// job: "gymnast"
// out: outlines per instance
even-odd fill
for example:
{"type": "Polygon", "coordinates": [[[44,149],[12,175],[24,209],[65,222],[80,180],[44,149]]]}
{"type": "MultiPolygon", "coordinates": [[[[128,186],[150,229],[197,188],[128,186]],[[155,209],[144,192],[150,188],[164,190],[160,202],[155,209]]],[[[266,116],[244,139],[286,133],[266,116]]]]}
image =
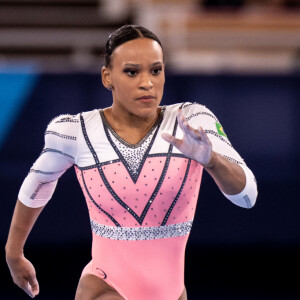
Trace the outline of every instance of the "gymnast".
{"type": "Polygon", "coordinates": [[[255,177],[244,161],[231,144],[218,119],[207,107],[195,102],[184,102],[171,105],[161,105],[165,81],[165,57],[162,45],[157,36],[146,28],[135,25],[125,25],[113,32],[106,43],[105,64],[101,71],[103,85],[112,92],[112,106],[72,115],[62,115],[52,119],[45,132],[45,146],[24,180],[19,192],[6,245],[6,259],[14,282],[32,298],[39,294],[39,286],[33,265],[25,258],[23,249],[27,238],[39,215],[52,196],[58,180],[67,169],[73,166],[88,207],[93,238],[92,245],[92,258],[82,272],[74,300],[187,300],[187,294],[184,282],[185,249],[192,225],[198,198],[203,169],[210,175],[226,198],[236,205],[246,208],[252,208],[257,198],[257,187],[255,177]]]}

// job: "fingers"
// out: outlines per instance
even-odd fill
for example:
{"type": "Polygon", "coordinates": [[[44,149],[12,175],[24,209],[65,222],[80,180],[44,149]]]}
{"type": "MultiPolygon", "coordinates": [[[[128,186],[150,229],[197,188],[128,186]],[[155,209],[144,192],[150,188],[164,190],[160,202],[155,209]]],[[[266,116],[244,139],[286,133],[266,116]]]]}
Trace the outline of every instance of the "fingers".
{"type": "Polygon", "coordinates": [[[161,135],[163,139],[171,144],[176,147],[179,148],[182,143],[182,140],[180,140],[171,135],[167,133],[162,133],[162,135],[161,135]]]}
{"type": "Polygon", "coordinates": [[[39,284],[36,278],[36,276],[33,276],[29,278],[29,284],[31,288],[31,291],[33,294],[35,296],[39,294],[39,284]]]}
{"type": "Polygon", "coordinates": [[[23,254],[22,255],[12,258],[7,259],[8,266],[10,270],[12,278],[14,283],[23,290],[32,298],[39,294],[39,285],[36,277],[36,273],[34,267],[29,260],[26,259],[23,254]]]}
{"type": "MultiPolygon", "coordinates": [[[[182,115],[181,110],[182,109],[178,109],[177,118],[178,124],[179,126],[182,130],[184,134],[189,136],[196,140],[199,140],[205,143],[210,143],[210,141],[206,134],[204,129],[201,126],[197,129],[192,128],[188,123],[184,116],[182,115]]],[[[178,147],[180,142],[182,142],[182,140],[177,139],[169,134],[163,132],[162,136],[166,141],[177,147],[178,147]]]]}
{"type": "Polygon", "coordinates": [[[35,295],[32,290],[30,285],[28,281],[26,285],[27,286],[21,287],[32,299],[33,297],[34,299],[35,295]]]}
{"type": "Polygon", "coordinates": [[[188,123],[184,116],[182,115],[181,110],[182,109],[179,109],[177,114],[177,118],[179,126],[185,134],[189,135],[190,136],[195,139],[201,139],[201,134],[200,136],[199,131],[191,127],[188,123]]]}
{"type": "Polygon", "coordinates": [[[32,298],[39,294],[39,285],[35,275],[33,275],[26,278],[25,277],[23,278],[18,280],[14,280],[15,284],[17,285],[32,298]]]}
{"type": "Polygon", "coordinates": [[[38,288],[36,287],[33,288],[29,283],[30,282],[27,282],[27,286],[23,288],[22,289],[32,298],[33,298],[39,294],[38,288]]]}
{"type": "Polygon", "coordinates": [[[206,143],[210,143],[210,140],[207,135],[205,131],[202,127],[199,127],[198,130],[197,130],[200,136],[202,141],[206,143]]]}
{"type": "Polygon", "coordinates": [[[211,147],[211,142],[207,135],[206,134],[205,130],[201,127],[197,129],[192,128],[188,123],[184,116],[182,114],[180,109],[179,108],[177,115],[177,119],[179,127],[181,128],[185,137],[182,139],[178,139],[171,135],[167,133],[162,133],[162,138],[180,150],[182,150],[183,145],[190,145],[190,146],[194,145],[194,146],[199,144],[211,147]]]}

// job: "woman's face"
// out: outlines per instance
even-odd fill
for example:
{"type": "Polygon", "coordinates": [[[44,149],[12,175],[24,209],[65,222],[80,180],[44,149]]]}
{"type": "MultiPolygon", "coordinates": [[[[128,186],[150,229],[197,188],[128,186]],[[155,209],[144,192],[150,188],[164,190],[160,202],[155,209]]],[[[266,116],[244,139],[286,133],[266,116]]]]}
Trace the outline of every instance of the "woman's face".
{"type": "Polygon", "coordinates": [[[162,47],[155,41],[148,38],[139,38],[127,42],[116,48],[112,55],[111,68],[102,68],[102,78],[103,82],[106,87],[112,87],[113,101],[113,108],[118,110],[118,112],[126,113],[144,118],[150,117],[156,114],[156,110],[161,101],[163,93],[165,78],[163,56],[162,47]]]}

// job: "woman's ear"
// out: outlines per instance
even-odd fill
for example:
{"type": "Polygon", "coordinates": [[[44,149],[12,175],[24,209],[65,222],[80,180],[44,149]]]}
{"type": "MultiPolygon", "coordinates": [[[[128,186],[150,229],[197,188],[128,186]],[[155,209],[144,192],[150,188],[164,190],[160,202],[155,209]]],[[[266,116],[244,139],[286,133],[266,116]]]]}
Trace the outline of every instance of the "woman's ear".
{"type": "Polygon", "coordinates": [[[102,82],[105,88],[107,88],[109,90],[113,90],[114,86],[113,88],[111,77],[111,72],[109,68],[105,66],[103,66],[101,72],[102,82]]]}

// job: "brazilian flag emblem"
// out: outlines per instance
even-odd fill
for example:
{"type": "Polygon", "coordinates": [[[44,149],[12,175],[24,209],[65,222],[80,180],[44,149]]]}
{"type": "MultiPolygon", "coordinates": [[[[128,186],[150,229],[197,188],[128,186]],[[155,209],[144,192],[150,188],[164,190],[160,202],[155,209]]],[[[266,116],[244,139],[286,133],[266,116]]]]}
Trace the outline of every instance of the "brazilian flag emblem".
{"type": "Polygon", "coordinates": [[[221,137],[222,136],[223,136],[227,138],[227,136],[224,131],[223,128],[223,126],[219,123],[217,121],[216,125],[217,131],[221,137]]]}

